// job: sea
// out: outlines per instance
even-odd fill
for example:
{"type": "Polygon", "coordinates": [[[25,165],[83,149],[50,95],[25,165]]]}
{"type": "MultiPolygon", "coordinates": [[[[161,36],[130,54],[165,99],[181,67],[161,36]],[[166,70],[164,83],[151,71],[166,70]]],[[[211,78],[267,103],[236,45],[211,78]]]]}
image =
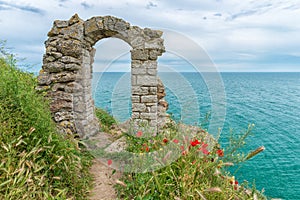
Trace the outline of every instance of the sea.
{"type": "MultiPolygon", "coordinates": [[[[168,112],[175,120],[189,124],[200,125],[206,129],[211,130],[213,136],[218,134],[214,128],[217,125],[221,133],[219,141],[225,149],[230,133],[242,135],[251,123],[255,125],[250,136],[246,140],[246,144],[240,151],[246,153],[261,146],[265,146],[265,151],[231,170],[235,177],[240,182],[246,180],[259,191],[263,190],[265,195],[271,198],[277,198],[287,200],[300,200],[300,73],[271,73],[267,72],[263,73],[254,72],[234,73],[205,74],[195,73],[167,73],[161,72],[159,76],[166,87],[166,99],[169,104],[168,112]]],[[[93,76],[93,95],[96,106],[105,109],[113,115],[121,122],[127,120],[130,116],[131,111],[130,90],[130,73],[105,72],[101,73],[95,72],[93,76]]]]}

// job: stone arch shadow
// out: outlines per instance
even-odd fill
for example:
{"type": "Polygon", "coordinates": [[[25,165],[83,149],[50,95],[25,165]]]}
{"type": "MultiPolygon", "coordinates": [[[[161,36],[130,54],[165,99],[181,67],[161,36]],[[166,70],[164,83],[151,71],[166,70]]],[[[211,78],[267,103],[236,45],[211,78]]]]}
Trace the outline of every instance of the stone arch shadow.
{"type": "Polygon", "coordinates": [[[165,114],[167,107],[163,97],[165,96],[164,87],[157,75],[157,58],[165,52],[161,31],[147,28],[142,29],[136,26],[132,26],[127,22],[121,19],[110,16],[101,16],[93,17],[85,21],[76,14],[68,20],[63,21],[59,20],[54,21],[52,29],[48,32],[48,38],[45,43],[46,51],[43,58],[43,65],[38,77],[38,85],[37,89],[45,92],[50,101],[50,110],[54,120],[57,124],[60,131],[66,134],[78,134],[83,139],[96,134],[99,130],[99,124],[94,112],[94,102],[92,98],[92,65],[94,61],[95,50],[93,47],[95,43],[104,38],[118,38],[126,42],[131,48],[131,90],[132,112],[131,118],[133,122],[134,126],[138,128],[142,124],[147,124],[155,133],[164,122],[165,114]]]}

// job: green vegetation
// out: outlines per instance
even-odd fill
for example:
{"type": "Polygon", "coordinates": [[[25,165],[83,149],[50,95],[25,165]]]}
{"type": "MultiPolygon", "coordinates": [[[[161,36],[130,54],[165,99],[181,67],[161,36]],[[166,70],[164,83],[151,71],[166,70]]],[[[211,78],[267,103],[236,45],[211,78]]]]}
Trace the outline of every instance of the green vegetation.
{"type": "Polygon", "coordinates": [[[95,113],[100,122],[100,125],[103,131],[106,132],[110,132],[110,129],[112,125],[117,123],[115,119],[106,111],[102,109],[98,108],[96,108],[95,111],[95,113]]]}
{"type": "MultiPolygon", "coordinates": [[[[163,152],[159,160],[162,165],[161,169],[144,173],[131,173],[133,172],[124,173],[122,179],[116,187],[120,199],[138,199],[142,200],[159,199],[188,199],[213,200],[217,199],[221,200],[228,199],[266,199],[263,195],[254,188],[250,189],[247,182],[240,182],[232,175],[228,172],[228,168],[236,163],[244,161],[251,157],[255,156],[252,151],[250,154],[237,157],[237,150],[243,146],[245,138],[250,134],[252,126],[249,127],[245,134],[236,140],[232,140],[226,149],[222,149],[214,139],[208,137],[207,133],[201,129],[190,131],[187,127],[181,128],[171,123],[162,134],[150,139],[143,137],[144,133],[139,131],[134,135],[127,135],[128,151],[136,153],[140,155],[145,154],[144,159],[150,152],[163,152]],[[174,162],[168,162],[169,157],[179,151],[179,156],[174,162]],[[170,149],[168,145],[177,147],[177,149],[172,147],[172,151],[168,150],[164,152],[164,149],[170,149]]],[[[152,155],[146,159],[152,159],[152,155]]],[[[144,163],[149,161],[143,161],[144,163]]]]}
{"type": "Polygon", "coordinates": [[[36,83],[36,78],[31,74],[22,72],[15,67],[16,61],[13,55],[6,54],[1,46],[0,57],[0,199],[9,200],[18,199],[86,199],[90,187],[91,179],[88,170],[91,163],[91,158],[90,154],[80,149],[74,138],[65,138],[56,132],[55,126],[51,119],[48,104],[42,96],[35,91],[36,83]]]}

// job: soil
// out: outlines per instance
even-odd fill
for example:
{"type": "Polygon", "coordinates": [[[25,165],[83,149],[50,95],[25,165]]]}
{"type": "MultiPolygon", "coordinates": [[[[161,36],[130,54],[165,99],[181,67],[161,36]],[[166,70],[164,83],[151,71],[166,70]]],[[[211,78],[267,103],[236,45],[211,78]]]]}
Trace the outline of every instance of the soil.
{"type": "Polygon", "coordinates": [[[90,200],[112,200],[117,199],[117,195],[115,190],[113,186],[117,183],[115,181],[122,175],[118,172],[113,175],[112,174],[113,169],[105,165],[99,160],[95,159],[91,168],[90,171],[94,178],[94,186],[91,192],[90,200]]]}
{"type": "MultiPolygon", "coordinates": [[[[91,191],[90,192],[90,200],[113,200],[117,199],[117,195],[114,186],[116,183],[121,177],[121,172],[117,172],[112,175],[113,171],[113,168],[111,168],[105,163],[98,158],[95,158],[92,165],[90,169],[90,172],[94,179],[93,183],[93,187],[91,191]]],[[[115,140],[111,134],[108,134],[104,132],[101,132],[94,136],[88,139],[94,142],[97,148],[104,148],[111,144],[115,140]]]]}

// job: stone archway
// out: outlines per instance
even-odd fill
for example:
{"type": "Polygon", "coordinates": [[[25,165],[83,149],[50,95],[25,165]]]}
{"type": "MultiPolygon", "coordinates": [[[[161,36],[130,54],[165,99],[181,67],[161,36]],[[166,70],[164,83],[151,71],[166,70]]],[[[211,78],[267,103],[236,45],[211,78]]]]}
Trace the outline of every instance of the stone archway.
{"type": "Polygon", "coordinates": [[[159,122],[164,115],[166,105],[162,102],[164,94],[162,83],[158,80],[157,73],[157,59],[165,50],[161,31],[146,28],[142,29],[136,26],[132,26],[127,22],[121,19],[110,16],[103,16],[93,17],[85,21],[81,20],[76,13],[67,21],[55,20],[52,28],[48,34],[49,39],[45,42],[46,52],[43,58],[43,65],[38,78],[38,89],[45,91],[50,99],[50,108],[54,119],[61,131],[67,134],[77,133],[81,137],[88,137],[97,133],[99,130],[98,122],[94,113],[94,103],[92,97],[91,81],[92,77],[92,66],[94,59],[95,50],[92,45],[103,38],[113,37],[118,38],[128,43],[131,47],[131,86],[132,114],[131,118],[136,126],[146,123],[156,131],[159,122]]]}

